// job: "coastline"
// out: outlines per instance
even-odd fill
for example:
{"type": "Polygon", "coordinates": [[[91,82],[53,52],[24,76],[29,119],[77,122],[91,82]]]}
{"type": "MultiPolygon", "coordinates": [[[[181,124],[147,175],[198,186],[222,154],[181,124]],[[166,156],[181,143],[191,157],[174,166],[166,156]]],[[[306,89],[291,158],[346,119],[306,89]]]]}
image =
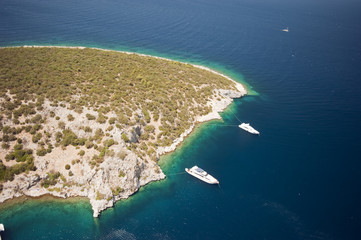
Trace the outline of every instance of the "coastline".
{"type": "MultiPolygon", "coordinates": [[[[220,101],[215,101],[215,99],[211,100],[209,104],[212,108],[212,112],[206,115],[199,117],[198,116],[188,130],[182,133],[179,138],[175,139],[171,145],[166,147],[159,147],[156,151],[158,158],[163,155],[164,155],[173,151],[193,132],[195,128],[199,123],[206,122],[212,120],[218,119],[222,119],[219,113],[223,111],[233,102],[233,98],[239,98],[248,93],[247,92],[244,86],[240,83],[223,74],[204,66],[177,61],[170,59],[149,55],[137,53],[122,51],[112,50],[97,48],[89,48],[103,51],[107,51],[118,52],[128,54],[133,54],[146,57],[150,57],[184,64],[187,64],[200,69],[205,70],[223,77],[233,82],[235,85],[238,94],[230,93],[226,92],[224,96],[225,98],[220,101]]],[[[78,195],[74,193],[69,195],[62,195],[56,196],[52,193],[46,193],[41,195],[35,196],[24,195],[20,197],[13,197],[12,199],[8,199],[3,202],[4,203],[15,201],[16,204],[17,198],[21,198],[25,196],[25,202],[27,197],[34,199],[40,199],[44,196],[50,195],[56,198],[61,198],[65,199],[70,198],[87,198],[86,196],[78,195]]],[[[93,207],[94,213],[94,217],[97,217],[101,211],[113,206],[115,202],[119,200],[124,198],[117,199],[109,204],[109,202],[100,206],[99,204],[92,202],[92,200],[88,198],[90,202],[93,207]]],[[[85,49],[89,47],[55,46],[26,46],[21,46],[1,47],[4,48],[18,48],[22,47],[31,48],[58,48],[81,49],[85,49]]],[[[141,187],[153,181],[158,181],[164,179],[164,177],[159,179],[154,179],[141,185],[141,187]]],[[[126,197],[127,199],[134,194],[139,191],[139,188],[133,192],[126,197]]]]}

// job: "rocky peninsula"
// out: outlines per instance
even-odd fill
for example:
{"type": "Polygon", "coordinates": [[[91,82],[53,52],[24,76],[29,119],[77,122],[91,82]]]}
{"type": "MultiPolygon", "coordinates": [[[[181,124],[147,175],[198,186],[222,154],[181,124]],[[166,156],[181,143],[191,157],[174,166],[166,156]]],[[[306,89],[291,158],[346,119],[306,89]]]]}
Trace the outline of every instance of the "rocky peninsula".
{"type": "Polygon", "coordinates": [[[194,128],[197,123],[221,118],[219,114],[236,98],[242,97],[247,92],[242,85],[225,76],[207,68],[166,59],[138,54],[80,47],[9,47],[0,49],[0,203],[13,198],[25,195],[35,197],[47,194],[64,198],[75,196],[82,196],[90,199],[94,217],[98,216],[102,210],[113,206],[116,201],[127,198],[148,182],[163,180],[165,176],[157,163],[160,155],[173,151],[194,128]]]}

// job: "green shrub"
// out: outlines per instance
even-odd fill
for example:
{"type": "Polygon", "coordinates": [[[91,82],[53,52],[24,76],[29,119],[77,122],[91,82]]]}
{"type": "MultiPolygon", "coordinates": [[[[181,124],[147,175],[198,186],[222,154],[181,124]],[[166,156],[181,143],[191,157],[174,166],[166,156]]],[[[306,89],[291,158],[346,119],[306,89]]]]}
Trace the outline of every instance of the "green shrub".
{"type": "Polygon", "coordinates": [[[85,143],[85,147],[88,149],[92,148],[94,145],[92,141],[87,140],[85,143]]]}
{"type": "Polygon", "coordinates": [[[121,114],[118,115],[118,122],[122,124],[127,125],[129,121],[129,120],[125,115],[121,113],[121,114]]]}
{"type": "Polygon", "coordinates": [[[124,177],[125,175],[125,173],[121,170],[120,169],[118,177],[124,177]]]}
{"type": "Polygon", "coordinates": [[[97,122],[102,124],[106,122],[106,117],[102,114],[100,113],[98,116],[97,121],[96,119],[97,122]]]}
{"type": "Polygon", "coordinates": [[[48,153],[46,149],[44,148],[40,148],[42,149],[38,149],[36,152],[37,155],[40,156],[44,156],[48,153]]]}
{"type": "Polygon", "coordinates": [[[32,138],[32,140],[35,144],[36,143],[42,138],[42,134],[40,133],[35,134],[32,138]]]}
{"type": "Polygon", "coordinates": [[[110,123],[108,124],[114,124],[116,120],[116,118],[115,117],[111,117],[108,122],[110,123]]]}
{"type": "Polygon", "coordinates": [[[67,116],[68,121],[73,121],[75,118],[74,119],[73,115],[69,114],[67,116]]]}
{"type": "Polygon", "coordinates": [[[84,150],[80,150],[78,153],[78,155],[83,156],[85,155],[85,151],[84,150]]]}
{"type": "Polygon", "coordinates": [[[36,125],[33,125],[30,131],[30,134],[34,135],[34,134],[42,128],[42,126],[38,124],[34,124],[36,125]]]}
{"type": "Polygon", "coordinates": [[[87,119],[90,120],[94,120],[97,118],[95,116],[90,114],[86,114],[87,119]]]}
{"type": "Polygon", "coordinates": [[[103,138],[104,134],[105,133],[101,130],[103,129],[98,128],[95,132],[94,139],[98,141],[99,141],[103,138]]]}
{"type": "Polygon", "coordinates": [[[102,194],[98,191],[97,192],[96,200],[100,200],[104,199],[104,195],[102,194]]]}
{"type": "Polygon", "coordinates": [[[6,143],[2,143],[2,145],[1,145],[3,149],[9,149],[10,147],[10,145],[6,143]]]}
{"type": "Polygon", "coordinates": [[[105,140],[103,144],[105,145],[103,146],[107,148],[115,144],[117,143],[112,139],[107,139],[109,140],[105,140]]]}
{"type": "Polygon", "coordinates": [[[19,150],[23,149],[23,145],[21,144],[17,144],[14,146],[14,150],[19,150]]]}
{"type": "Polygon", "coordinates": [[[63,136],[64,135],[60,132],[56,132],[55,134],[56,142],[58,142],[58,143],[62,140],[63,136]]]}
{"type": "Polygon", "coordinates": [[[152,125],[146,125],[144,128],[145,131],[149,133],[153,133],[155,131],[155,127],[152,125]]]}
{"type": "Polygon", "coordinates": [[[65,126],[65,122],[61,121],[58,123],[58,126],[59,128],[64,130],[66,125],[65,126]]]}
{"type": "Polygon", "coordinates": [[[88,127],[87,125],[84,129],[85,132],[90,132],[91,134],[92,130],[89,126],[88,127]]]}
{"type": "Polygon", "coordinates": [[[129,139],[125,133],[121,133],[123,134],[121,136],[124,142],[129,142],[129,139]]]}
{"type": "Polygon", "coordinates": [[[112,194],[115,196],[119,195],[120,193],[124,191],[124,189],[120,187],[115,188],[117,189],[112,189],[112,194]]]}
{"type": "Polygon", "coordinates": [[[47,174],[47,178],[42,180],[41,185],[42,187],[47,188],[50,186],[56,185],[57,183],[57,179],[62,175],[58,172],[54,172],[56,173],[49,173],[47,174]]]}
{"type": "Polygon", "coordinates": [[[71,145],[75,146],[79,145],[78,140],[77,142],[78,138],[75,133],[68,129],[64,130],[63,131],[62,136],[63,134],[63,138],[61,142],[61,143],[63,146],[67,146],[71,144],[71,145]]]}
{"type": "Polygon", "coordinates": [[[66,164],[65,167],[66,170],[68,170],[72,167],[68,164],[66,164]]]}
{"type": "Polygon", "coordinates": [[[125,150],[121,150],[117,155],[117,157],[121,159],[126,159],[124,158],[128,155],[126,151],[125,150]]]}
{"type": "Polygon", "coordinates": [[[40,114],[38,114],[34,116],[31,120],[32,123],[40,123],[42,120],[42,118],[40,114]]]}

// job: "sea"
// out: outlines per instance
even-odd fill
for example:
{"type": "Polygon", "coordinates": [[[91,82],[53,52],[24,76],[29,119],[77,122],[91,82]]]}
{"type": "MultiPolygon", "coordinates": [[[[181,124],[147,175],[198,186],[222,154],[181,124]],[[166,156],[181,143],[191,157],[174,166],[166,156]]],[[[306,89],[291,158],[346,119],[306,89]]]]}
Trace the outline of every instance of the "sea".
{"type": "Polygon", "coordinates": [[[149,184],[128,199],[120,201],[94,219],[89,201],[85,199],[62,200],[49,198],[19,200],[0,206],[0,223],[4,223],[6,231],[1,234],[3,239],[202,239],[273,239],[277,240],[308,239],[361,239],[361,1],[355,0],[116,0],[0,0],[0,46],[41,45],[82,46],[134,52],[158,56],[209,67],[245,84],[249,94],[235,102],[222,113],[223,121],[212,121],[198,125],[191,135],[174,152],[161,157],[159,164],[167,176],[165,180],[149,184]],[[209,185],[185,173],[183,169],[195,165],[203,168],[219,180],[221,185],[209,185]],[[262,134],[258,136],[252,135],[237,127],[241,122],[248,122],[262,134]],[[289,28],[288,32],[280,31],[289,28]]]}

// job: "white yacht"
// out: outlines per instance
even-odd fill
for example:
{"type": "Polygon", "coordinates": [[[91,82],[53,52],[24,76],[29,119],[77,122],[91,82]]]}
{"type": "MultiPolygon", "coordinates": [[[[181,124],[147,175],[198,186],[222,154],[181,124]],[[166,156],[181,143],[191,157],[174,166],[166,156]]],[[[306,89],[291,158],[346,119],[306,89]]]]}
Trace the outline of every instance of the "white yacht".
{"type": "Polygon", "coordinates": [[[284,32],[289,32],[288,26],[287,28],[280,30],[284,32]]]}
{"type": "Polygon", "coordinates": [[[194,167],[190,168],[191,169],[185,168],[185,171],[191,175],[207,183],[212,184],[219,184],[219,181],[202,169],[197,166],[192,166],[194,167]]]}
{"type": "MultiPolygon", "coordinates": [[[[5,231],[4,225],[2,224],[0,224],[0,232],[3,231],[5,231]]],[[[0,234],[0,240],[2,239],[0,234]]]]}
{"type": "Polygon", "coordinates": [[[259,135],[260,133],[252,127],[251,127],[249,123],[243,123],[239,125],[239,127],[246,131],[250,133],[259,135]]]}

